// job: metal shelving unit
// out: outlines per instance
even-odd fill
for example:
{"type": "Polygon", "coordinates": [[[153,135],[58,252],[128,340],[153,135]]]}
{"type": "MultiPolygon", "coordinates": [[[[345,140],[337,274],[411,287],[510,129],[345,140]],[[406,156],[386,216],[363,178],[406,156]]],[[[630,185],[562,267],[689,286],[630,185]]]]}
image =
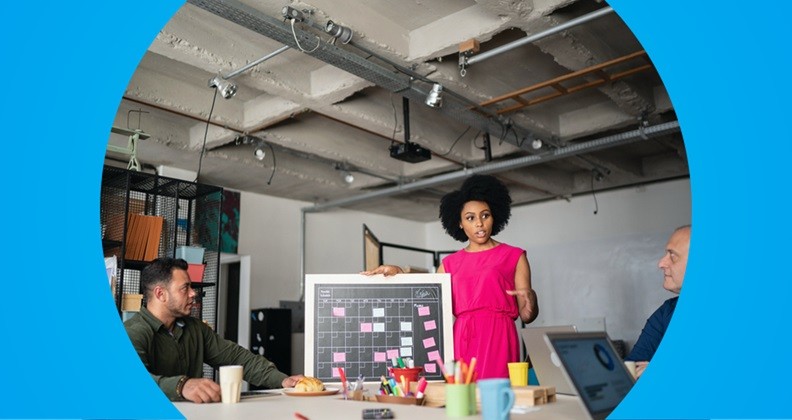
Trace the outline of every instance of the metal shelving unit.
{"type": "Polygon", "coordinates": [[[216,329],[217,313],[217,290],[215,286],[219,278],[221,208],[223,188],[118,168],[105,166],[103,172],[100,206],[100,218],[105,231],[103,242],[105,256],[116,255],[118,262],[115,286],[115,302],[120,315],[122,306],[122,294],[140,294],[140,272],[149,262],[125,259],[127,240],[127,226],[129,213],[161,216],[164,220],[159,246],[159,257],[173,256],[177,247],[185,245],[202,246],[205,250],[204,256],[205,268],[202,286],[198,287],[197,304],[192,314],[216,329]]]}

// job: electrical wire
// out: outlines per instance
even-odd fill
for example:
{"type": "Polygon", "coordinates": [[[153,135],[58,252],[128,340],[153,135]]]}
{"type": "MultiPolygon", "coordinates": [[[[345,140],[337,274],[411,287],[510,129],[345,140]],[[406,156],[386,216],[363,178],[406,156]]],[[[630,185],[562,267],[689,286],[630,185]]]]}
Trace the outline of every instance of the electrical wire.
{"type": "Polygon", "coordinates": [[[271,174],[267,183],[267,185],[271,185],[271,182],[274,176],[276,168],[276,159],[273,147],[272,146],[269,142],[264,142],[269,148],[271,152],[273,161],[273,166],[271,174]]]}
{"type": "Polygon", "coordinates": [[[317,44],[313,49],[309,51],[303,48],[300,44],[296,35],[295,24],[295,19],[291,19],[291,27],[293,36],[298,48],[303,52],[306,53],[311,53],[317,50],[321,43],[321,39],[317,36],[317,44]]]}
{"type": "Polygon", "coordinates": [[[598,204],[595,192],[594,191],[594,181],[596,176],[596,172],[592,170],[591,177],[591,187],[592,195],[594,199],[595,206],[595,210],[593,212],[594,216],[598,214],[598,204]]]}
{"type": "Polygon", "coordinates": [[[198,182],[200,175],[202,164],[203,157],[206,150],[206,145],[209,127],[211,118],[215,105],[218,92],[218,88],[215,88],[212,102],[209,113],[207,118],[203,142],[199,159],[198,172],[197,170],[195,181],[193,182],[198,182]]]}
{"type": "MultiPolygon", "coordinates": [[[[470,130],[471,126],[468,126],[467,129],[462,132],[452,144],[448,151],[442,154],[437,155],[442,157],[448,155],[453,149],[459,140],[470,130]]],[[[476,141],[474,140],[478,137],[478,133],[473,139],[474,143],[476,141]]],[[[479,133],[480,135],[480,130],[479,133]]]]}
{"type": "Polygon", "coordinates": [[[390,97],[390,103],[392,107],[394,118],[394,123],[393,132],[391,138],[392,142],[395,141],[395,135],[397,130],[398,122],[398,116],[397,111],[395,107],[395,105],[393,101],[393,94],[391,94],[390,97]]]}

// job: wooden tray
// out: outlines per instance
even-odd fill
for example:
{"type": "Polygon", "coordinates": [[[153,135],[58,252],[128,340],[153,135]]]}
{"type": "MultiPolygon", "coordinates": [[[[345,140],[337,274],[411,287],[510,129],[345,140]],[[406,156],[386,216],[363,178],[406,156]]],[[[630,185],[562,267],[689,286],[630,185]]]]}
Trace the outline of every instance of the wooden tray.
{"type": "Polygon", "coordinates": [[[376,401],[381,402],[394,404],[413,405],[423,405],[424,401],[424,397],[419,398],[413,397],[407,397],[387,395],[375,395],[376,401]]]}

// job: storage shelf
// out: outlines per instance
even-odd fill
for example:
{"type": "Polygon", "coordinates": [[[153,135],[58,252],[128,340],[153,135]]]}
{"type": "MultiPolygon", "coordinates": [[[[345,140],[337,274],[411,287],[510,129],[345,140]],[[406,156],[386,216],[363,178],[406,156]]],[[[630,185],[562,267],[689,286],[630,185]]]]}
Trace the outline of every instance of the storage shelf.
{"type": "MultiPolygon", "coordinates": [[[[220,233],[221,204],[223,188],[109,166],[105,166],[103,170],[100,216],[105,233],[101,243],[106,256],[115,255],[118,259],[118,270],[116,274],[115,301],[120,315],[122,294],[140,294],[140,273],[150,262],[125,257],[132,251],[126,246],[133,243],[128,239],[130,214],[161,217],[163,221],[158,247],[157,257],[173,257],[178,246],[201,246],[205,249],[203,283],[194,283],[194,287],[202,289],[199,297],[200,313],[194,315],[212,325],[216,324],[217,299],[216,284],[219,279],[220,233]]],[[[146,247],[151,246],[151,242],[146,242],[146,247]]]]}

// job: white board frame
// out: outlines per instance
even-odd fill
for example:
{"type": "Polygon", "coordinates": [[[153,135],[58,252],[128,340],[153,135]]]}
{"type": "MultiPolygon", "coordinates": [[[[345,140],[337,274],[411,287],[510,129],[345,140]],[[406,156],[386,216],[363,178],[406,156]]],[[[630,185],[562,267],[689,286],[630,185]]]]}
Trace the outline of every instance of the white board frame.
{"type": "Polygon", "coordinates": [[[317,284],[364,284],[380,285],[384,283],[407,284],[440,284],[441,300],[444,310],[440,318],[443,324],[443,362],[453,361],[453,321],[450,274],[446,273],[434,274],[400,274],[385,278],[381,275],[369,276],[357,274],[306,274],[305,305],[305,349],[304,376],[315,376],[314,367],[315,344],[314,339],[315,327],[314,323],[316,304],[315,288],[317,284]]]}

